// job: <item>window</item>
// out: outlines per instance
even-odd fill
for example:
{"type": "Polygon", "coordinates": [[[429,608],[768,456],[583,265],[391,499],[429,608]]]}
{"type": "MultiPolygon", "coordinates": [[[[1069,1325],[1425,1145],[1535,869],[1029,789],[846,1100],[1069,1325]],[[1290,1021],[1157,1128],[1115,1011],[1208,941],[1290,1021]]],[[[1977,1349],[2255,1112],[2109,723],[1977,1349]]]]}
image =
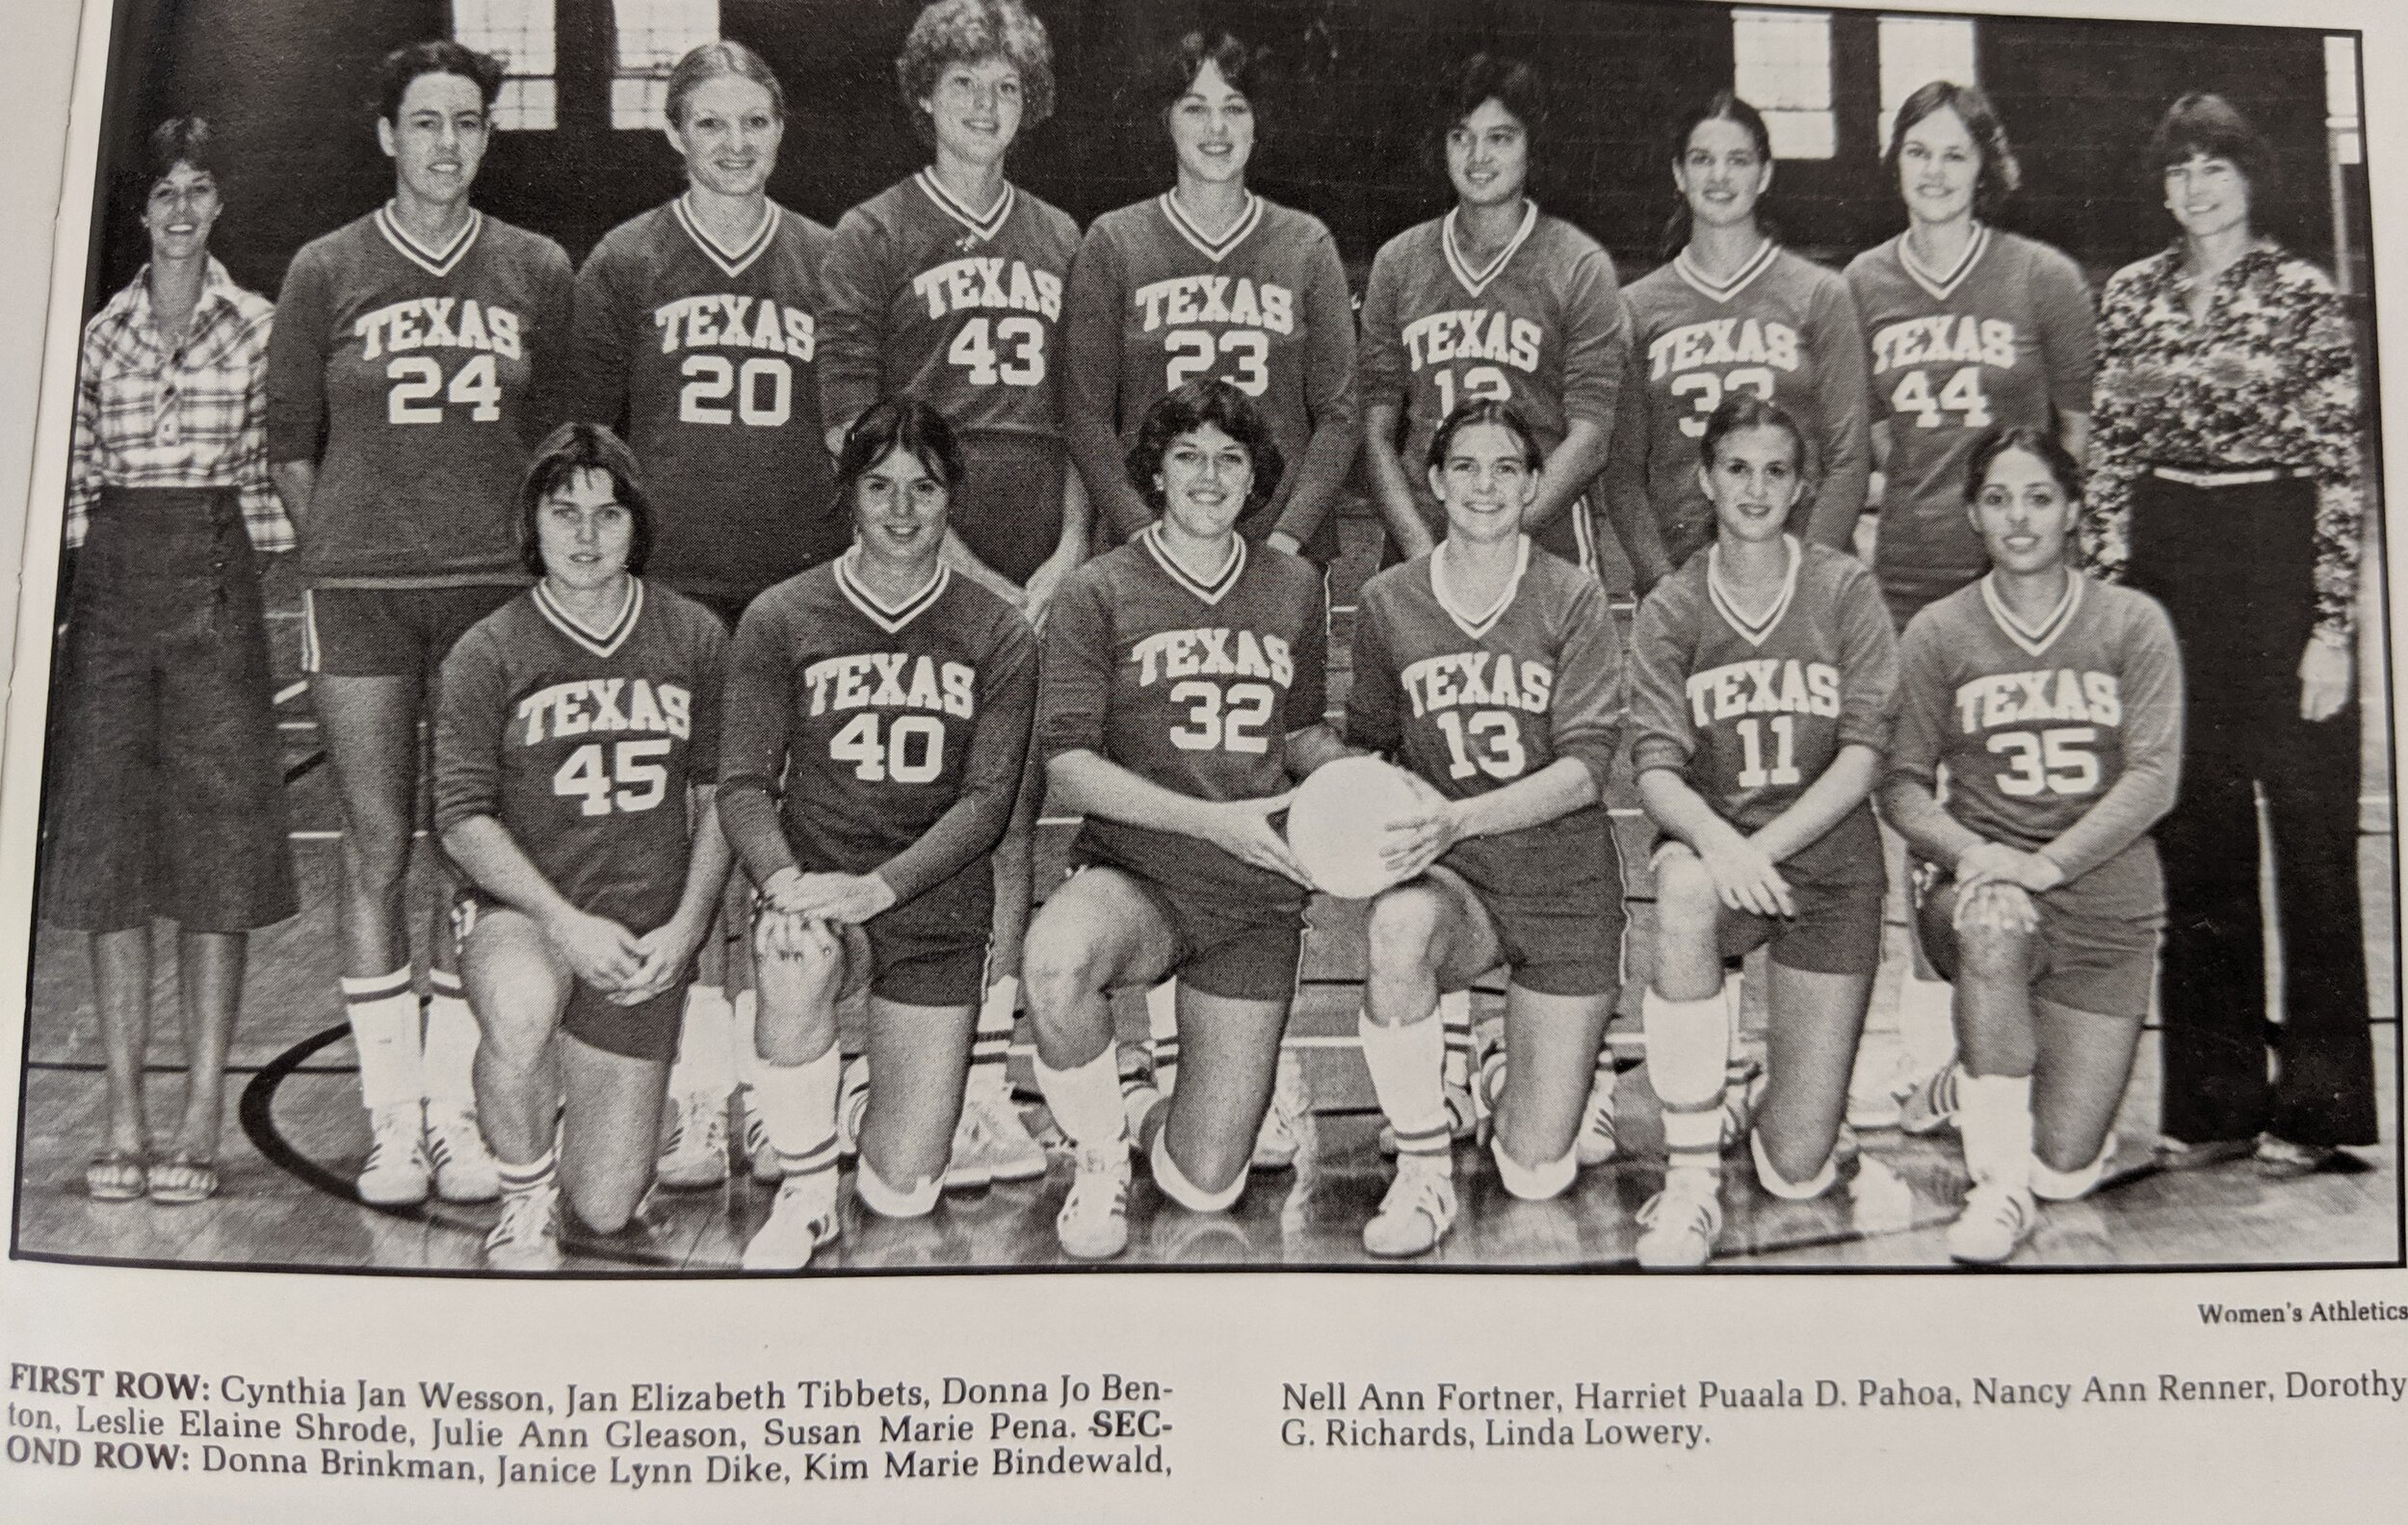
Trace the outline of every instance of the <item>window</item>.
{"type": "Polygon", "coordinates": [[[2345,166],[2363,162],[2356,39],[2348,36],[2328,36],[2325,39],[2325,60],[2327,109],[2327,129],[2335,161],[2345,166]]]}
{"type": "Polygon", "coordinates": [[[1887,151],[1898,110],[1914,91],[1937,79],[1967,86],[1976,85],[1975,25],[1969,20],[1884,15],[1877,20],[1881,108],[1876,151],[1887,151]]]}
{"type": "Polygon", "coordinates": [[[553,0],[452,0],[453,38],[465,46],[496,56],[505,62],[508,72],[492,113],[493,125],[500,130],[551,130],[557,125],[557,46],[553,0]]]}
{"type": "Polygon", "coordinates": [[[1832,103],[1831,30],[1829,13],[1737,10],[1733,13],[1736,93],[1759,110],[1766,120],[1776,159],[1829,159],[1837,149],[1832,103]]]}
{"type": "Polygon", "coordinates": [[[667,79],[674,66],[693,48],[720,39],[720,0],[612,0],[615,34],[614,72],[611,84],[611,118],[615,129],[658,129],[666,124],[667,79]]]}

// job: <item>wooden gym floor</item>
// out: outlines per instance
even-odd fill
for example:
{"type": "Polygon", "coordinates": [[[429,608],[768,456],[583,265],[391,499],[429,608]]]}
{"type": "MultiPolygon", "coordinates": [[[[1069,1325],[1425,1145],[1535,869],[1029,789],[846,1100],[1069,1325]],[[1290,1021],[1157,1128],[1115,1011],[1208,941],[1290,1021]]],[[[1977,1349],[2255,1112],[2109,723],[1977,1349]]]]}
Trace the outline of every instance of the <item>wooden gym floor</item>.
{"type": "MultiPolygon", "coordinates": [[[[492,1208],[365,1209],[347,1194],[367,1139],[335,987],[334,872],[339,821],[297,666],[299,595],[272,579],[271,603],[303,912],[255,936],[234,1055],[219,1198],[194,1208],[92,1202],[81,1188],[103,1090],[82,938],[37,927],[13,1250],[43,1257],[242,1267],[473,1274],[492,1208]]],[[[2148,1032],[2117,1125],[2120,1163],[2091,1199],[2050,1206],[2017,1267],[2200,1267],[2398,1263],[2401,1254],[2398,1030],[2386,706],[2377,670],[2366,681],[2368,759],[2361,858],[2383,1141],[2303,1181],[2267,1183],[2242,1163],[2173,1174],[2146,1164],[2156,1116],[2158,1039],[2148,1032]]],[[[1289,1043],[1306,1063],[1318,1110],[1295,1170],[1256,1175],[1231,1214],[1204,1218],[1165,1202],[1139,1170],[1128,1267],[1365,1268],[1358,1235],[1389,1178],[1374,1144],[1379,1119],[1352,1038],[1363,962],[1361,906],[1317,901],[1289,1043]]],[[[1614,800],[1632,895],[1631,979],[1615,1025],[1624,1152],[1554,1203],[1531,1204],[1505,1196],[1483,1150],[1458,1148],[1462,1219],[1422,1268],[1631,1269],[1636,1212],[1660,1180],[1661,1139],[1636,1021],[1652,907],[1644,865],[1645,833],[1625,779],[1614,800]]],[[[1814,1202],[1780,1202],[1760,1192],[1741,1155],[1726,1173],[1726,1226],[1715,1269],[1932,1269],[1949,1265],[1941,1238],[1965,1182],[1952,1133],[1921,1140],[1885,1130],[1865,1134],[1860,1164],[1845,1189],[1814,1202]]],[[[1058,1147],[1044,1179],[955,1196],[918,1223],[880,1222],[846,1196],[844,1238],[814,1261],[814,1273],[1063,1267],[1051,1228],[1071,1167],[1058,1147]]],[[[572,1240],[572,1274],[652,1275],[728,1274],[772,1195],[740,1173],[718,1191],[653,1194],[638,1224],[616,1237],[572,1240]]],[[[1333,576],[1333,704],[1342,704],[1352,599],[1377,550],[1374,523],[1348,519],[1348,552],[1333,576]]],[[[161,957],[151,1054],[153,1119],[171,1117],[182,1089],[171,955],[161,957]]],[[[1074,827],[1050,821],[1041,832],[1039,883],[1051,882],[1074,827]]],[[[1892,1001],[1904,931],[1893,925],[1875,1016],[1892,1001]]],[[[416,865],[414,905],[432,904],[432,876],[416,865]]],[[[1749,980],[1751,1020],[1761,1028],[1761,979],[1749,980]]],[[[1054,1139],[1041,1105],[1031,1105],[1030,1124],[1054,1139]]],[[[1628,589],[1627,573],[1609,566],[1609,585],[1628,589]]]]}

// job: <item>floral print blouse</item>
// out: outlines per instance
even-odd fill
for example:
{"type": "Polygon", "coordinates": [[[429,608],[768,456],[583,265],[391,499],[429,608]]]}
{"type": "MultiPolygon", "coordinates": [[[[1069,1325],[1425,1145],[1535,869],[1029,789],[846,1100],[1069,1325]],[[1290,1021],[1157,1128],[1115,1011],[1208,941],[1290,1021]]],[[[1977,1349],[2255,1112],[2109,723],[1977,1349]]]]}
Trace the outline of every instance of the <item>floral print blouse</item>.
{"type": "Polygon", "coordinates": [[[2192,320],[2183,241],[2118,272],[2107,284],[2100,312],[2086,512],[2079,534],[2084,566],[2108,580],[2120,579],[2128,555],[2128,522],[2133,482],[2154,464],[2227,470],[2271,465],[2306,470],[2316,484],[2316,638],[2347,648],[2353,625],[2362,525],[2359,383],[2351,325],[2326,275],[2264,240],[2219,275],[2204,320],[2192,320]]]}

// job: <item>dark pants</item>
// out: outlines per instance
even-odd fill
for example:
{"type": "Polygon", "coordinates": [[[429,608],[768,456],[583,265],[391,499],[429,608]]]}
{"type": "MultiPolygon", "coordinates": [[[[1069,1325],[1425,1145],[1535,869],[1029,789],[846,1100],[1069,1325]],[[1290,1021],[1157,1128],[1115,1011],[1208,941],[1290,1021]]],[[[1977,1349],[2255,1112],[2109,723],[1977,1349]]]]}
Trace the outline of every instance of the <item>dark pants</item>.
{"type": "Polygon", "coordinates": [[[296,910],[259,581],[234,492],[112,489],[103,492],[78,563],[54,696],[42,909],[55,925],[90,932],[118,932],[169,916],[192,932],[238,932],[274,924],[296,910]]]}
{"type": "Polygon", "coordinates": [[[2354,700],[2336,717],[2314,724],[2300,719],[2298,666],[2314,621],[2315,485],[2300,478],[2204,488],[2144,475],[2136,485],[2131,524],[2130,584],[2155,595],[2171,615],[2185,667],[2186,719],[2180,801],[2157,830],[2168,903],[2161,969],[2163,1131],[2185,1143],[2245,1139],[2263,1131],[2308,1145],[2374,1144],[2377,1133],[2357,857],[2361,715],[2354,700]],[[2267,801],[2283,966],[2283,1023],[2270,1028],[2264,1017],[2264,965],[2253,784],[2267,801]]]}

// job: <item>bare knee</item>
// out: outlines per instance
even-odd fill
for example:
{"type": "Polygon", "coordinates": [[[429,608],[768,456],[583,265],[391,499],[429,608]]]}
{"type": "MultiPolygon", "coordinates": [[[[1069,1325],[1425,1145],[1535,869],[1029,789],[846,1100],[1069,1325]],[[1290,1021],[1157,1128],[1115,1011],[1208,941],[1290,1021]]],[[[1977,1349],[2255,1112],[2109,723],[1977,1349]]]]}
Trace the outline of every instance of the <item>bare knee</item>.
{"type": "MultiPolygon", "coordinates": [[[[1440,957],[1437,945],[1442,907],[1438,896],[1425,886],[1409,886],[1384,892],[1372,906],[1367,933],[1369,966],[1374,981],[1423,981],[1434,977],[1440,957]]],[[[1387,1020],[1382,1013],[1374,1012],[1374,1020],[1387,1020]]]]}
{"type": "Polygon", "coordinates": [[[1955,929],[1957,978],[1958,982],[2022,987],[2030,982],[2034,943],[2029,933],[1988,925],[1970,925],[1955,929]]]}
{"type": "Polygon", "coordinates": [[[1717,935],[1722,907],[1717,890],[1709,872],[1693,851],[1677,842],[1662,851],[1655,871],[1656,913],[1660,935],[1688,943],[1704,942],[1717,935]]]}
{"type": "Polygon", "coordinates": [[[1024,946],[1022,979],[1033,1017],[1041,1023],[1053,1020],[1105,991],[1109,975],[1095,940],[1068,917],[1045,915],[1041,910],[1028,933],[1024,946]]]}

